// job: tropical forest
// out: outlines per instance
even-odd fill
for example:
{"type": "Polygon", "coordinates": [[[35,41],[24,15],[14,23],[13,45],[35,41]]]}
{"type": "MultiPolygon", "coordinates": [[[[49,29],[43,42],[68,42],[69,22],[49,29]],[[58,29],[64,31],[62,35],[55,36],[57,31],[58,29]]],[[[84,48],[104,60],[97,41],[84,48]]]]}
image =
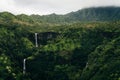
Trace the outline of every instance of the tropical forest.
{"type": "Polygon", "coordinates": [[[0,80],[120,80],[120,7],[92,7],[90,8],[86,8],[73,12],[68,13],[63,15],[55,14],[55,13],[47,15],[41,15],[33,14],[29,15],[25,14],[20,14],[16,15],[9,12],[0,12],[0,80]]]}

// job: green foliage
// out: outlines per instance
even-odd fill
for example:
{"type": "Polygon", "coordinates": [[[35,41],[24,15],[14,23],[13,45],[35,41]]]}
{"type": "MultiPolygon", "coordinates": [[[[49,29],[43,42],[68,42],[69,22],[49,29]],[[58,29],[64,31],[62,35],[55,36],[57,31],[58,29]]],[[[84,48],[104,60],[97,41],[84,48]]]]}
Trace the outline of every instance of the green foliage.
{"type": "Polygon", "coordinates": [[[85,67],[84,72],[81,78],[81,79],[88,80],[102,80],[100,79],[105,80],[118,80],[120,75],[119,64],[120,66],[120,59],[119,61],[120,56],[119,52],[120,46],[119,48],[120,43],[118,42],[120,42],[120,38],[116,38],[118,39],[112,40],[112,41],[105,44],[99,45],[101,46],[96,47],[95,51],[93,52],[89,55],[88,64],[86,68],[85,67]],[[118,52],[115,51],[117,50],[118,52]]]}
{"type": "Polygon", "coordinates": [[[1,64],[0,69],[0,80],[8,80],[10,78],[14,80],[15,80],[16,76],[16,75],[13,71],[11,66],[11,62],[9,58],[9,57],[4,54],[0,54],[0,66],[1,64]]]}

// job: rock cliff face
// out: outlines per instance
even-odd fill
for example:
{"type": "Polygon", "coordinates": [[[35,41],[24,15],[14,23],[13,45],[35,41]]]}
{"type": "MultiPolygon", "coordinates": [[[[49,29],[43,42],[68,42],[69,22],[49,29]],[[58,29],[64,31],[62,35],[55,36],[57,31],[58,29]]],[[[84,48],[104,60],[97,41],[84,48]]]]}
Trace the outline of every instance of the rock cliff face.
{"type": "MultiPolygon", "coordinates": [[[[38,45],[43,45],[47,44],[48,39],[49,40],[53,40],[54,39],[59,35],[61,34],[54,32],[42,32],[37,34],[38,45]]],[[[30,40],[34,43],[35,43],[35,35],[36,34],[32,33],[29,35],[30,40]]]]}

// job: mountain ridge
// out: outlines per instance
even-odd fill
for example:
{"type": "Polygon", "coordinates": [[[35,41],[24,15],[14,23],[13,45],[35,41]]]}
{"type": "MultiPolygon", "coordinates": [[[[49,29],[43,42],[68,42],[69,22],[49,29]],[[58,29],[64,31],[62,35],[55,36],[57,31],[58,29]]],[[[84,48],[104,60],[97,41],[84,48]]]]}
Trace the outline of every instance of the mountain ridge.
{"type": "MultiPolygon", "coordinates": [[[[73,12],[68,13],[64,15],[59,15],[54,13],[49,15],[44,15],[40,16],[42,15],[38,15],[32,14],[34,15],[28,15],[24,14],[14,15],[12,14],[8,12],[8,16],[9,15],[11,14],[11,16],[13,15],[15,19],[16,18],[19,20],[29,22],[29,21],[32,22],[45,23],[43,22],[48,23],[70,23],[75,22],[79,22],[83,21],[81,22],[88,21],[86,22],[91,21],[95,22],[98,21],[113,21],[120,20],[120,7],[114,7],[108,6],[110,7],[96,7],[86,8],[73,12]]],[[[0,13],[0,18],[2,14],[6,14],[7,18],[8,17],[6,13],[7,13],[7,12],[4,12],[0,13]]]]}

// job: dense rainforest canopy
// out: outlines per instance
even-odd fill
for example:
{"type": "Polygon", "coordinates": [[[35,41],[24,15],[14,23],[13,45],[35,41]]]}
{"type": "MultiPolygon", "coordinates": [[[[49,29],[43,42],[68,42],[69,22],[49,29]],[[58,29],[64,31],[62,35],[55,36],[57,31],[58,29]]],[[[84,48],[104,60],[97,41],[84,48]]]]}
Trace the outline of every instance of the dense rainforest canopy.
{"type": "Polygon", "coordinates": [[[120,8],[118,7],[100,7],[98,8],[88,8],[80,10],[76,12],[72,12],[65,15],[59,15],[55,14],[47,15],[39,16],[41,15],[29,15],[29,16],[24,14],[18,15],[14,15],[8,12],[4,12],[0,13],[0,80],[120,80],[120,8]],[[23,72],[23,59],[26,59],[26,72],[24,75],[23,72]],[[38,36],[38,47],[35,47],[35,38],[34,33],[38,33],[37,38],[38,36]]]}

